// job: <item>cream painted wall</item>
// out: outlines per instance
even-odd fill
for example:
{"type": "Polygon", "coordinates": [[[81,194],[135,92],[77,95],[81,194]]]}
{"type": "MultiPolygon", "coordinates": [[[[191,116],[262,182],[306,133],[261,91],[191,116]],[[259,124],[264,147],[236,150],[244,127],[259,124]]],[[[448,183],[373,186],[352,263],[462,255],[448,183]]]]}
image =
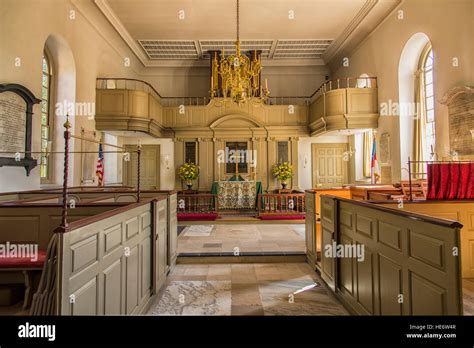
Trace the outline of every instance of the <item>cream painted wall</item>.
{"type": "MultiPolygon", "coordinates": [[[[1,0],[0,23],[0,83],[19,83],[30,89],[36,97],[41,97],[41,60],[46,40],[51,35],[64,39],[71,50],[75,65],[75,85],[65,88],[75,88],[75,101],[81,103],[95,103],[95,80],[97,76],[114,76],[135,77],[139,64],[129,49],[91,1],[85,0],[43,0],[39,1],[23,0],[1,0]],[[15,67],[15,58],[21,59],[21,66],[15,67]],[[127,56],[130,60],[130,66],[124,66],[127,56]]],[[[24,168],[4,167],[0,168],[0,192],[40,188],[39,165],[26,178],[24,168]]],[[[32,151],[40,151],[40,105],[34,107],[33,126],[32,151]]],[[[81,116],[72,117],[75,129],[94,129],[94,120],[81,116]]],[[[77,172],[71,184],[78,185],[81,176],[77,172]]],[[[79,168],[80,155],[73,159],[73,166],[79,168]]],[[[62,157],[55,163],[62,173],[62,157]]],[[[62,183],[62,177],[55,175],[56,184],[62,183]]],[[[59,118],[58,123],[62,124],[63,120],[59,118]]],[[[75,144],[78,151],[79,142],[75,144]]],[[[59,90],[60,96],[65,94],[59,90]]]]}
{"type": "Polygon", "coordinates": [[[270,96],[278,97],[279,96],[311,96],[325,81],[325,77],[329,75],[329,69],[325,66],[301,66],[279,67],[272,66],[268,67],[263,66],[262,75],[262,80],[268,79],[268,85],[270,92],[270,96]]]}
{"type": "Polygon", "coordinates": [[[174,143],[172,139],[156,139],[148,136],[146,137],[121,137],[121,143],[124,145],[135,145],[139,143],[143,145],[160,145],[160,190],[170,190],[174,189],[175,183],[175,176],[174,153],[174,143]]]}
{"type": "Polygon", "coordinates": [[[304,137],[299,137],[298,148],[298,162],[299,184],[299,188],[304,190],[312,188],[312,144],[315,143],[348,143],[348,136],[340,136],[334,135],[332,136],[304,137]]]}
{"type": "MultiPolygon", "coordinates": [[[[474,45],[472,39],[474,35],[474,0],[406,0],[368,37],[352,52],[348,53],[349,67],[343,67],[341,62],[331,66],[334,77],[359,76],[364,73],[378,78],[379,103],[397,102],[399,98],[398,71],[400,56],[405,45],[412,35],[418,32],[424,32],[432,42],[435,56],[434,74],[435,82],[435,100],[440,100],[447,91],[454,87],[462,85],[472,85],[474,81],[474,45]],[[459,67],[453,67],[452,61],[455,56],[459,59],[459,67]],[[403,11],[403,19],[398,19],[399,10],[403,11]]],[[[379,121],[379,134],[386,132],[390,133],[392,157],[392,172],[393,182],[400,179],[400,131],[399,118],[395,116],[382,116],[379,121]]],[[[436,150],[441,157],[445,156],[445,152],[449,145],[449,132],[447,108],[436,101],[435,112],[437,141],[436,150]]]]}
{"type": "Polygon", "coordinates": [[[148,82],[164,97],[183,97],[196,96],[200,97],[209,95],[210,82],[210,73],[208,67],[184,67],[180,68],[162,67],[147,68],[143,67],[140,72],[139,78],[148,82]]]}

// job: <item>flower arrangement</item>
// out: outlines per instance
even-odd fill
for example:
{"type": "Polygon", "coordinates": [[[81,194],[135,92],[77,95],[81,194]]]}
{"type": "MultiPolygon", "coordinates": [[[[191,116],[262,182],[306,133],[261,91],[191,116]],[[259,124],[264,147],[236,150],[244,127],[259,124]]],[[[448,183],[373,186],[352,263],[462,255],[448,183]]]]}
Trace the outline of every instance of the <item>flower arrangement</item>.
{"type": "Polygon", "coordinates": [[[187,162],[189,163],[184,163],[179,169],[179,177],[185,182],[189,189],[190,188],[191,188],[193,183],[192,182],[198,178],[199,174],[199,167],[195,164],[191,162],[187,162]]]}
{"type": "Polygon", "coordinates": [[[293,169],[290,163],[286,162],[282,162],[284,163],[279,163],[273,166],[272,170],[273,176],[280,180],[282,184],[282,187],[285,188],[287,184],[286,181],[292,177],[293,175],[293,169]]]}

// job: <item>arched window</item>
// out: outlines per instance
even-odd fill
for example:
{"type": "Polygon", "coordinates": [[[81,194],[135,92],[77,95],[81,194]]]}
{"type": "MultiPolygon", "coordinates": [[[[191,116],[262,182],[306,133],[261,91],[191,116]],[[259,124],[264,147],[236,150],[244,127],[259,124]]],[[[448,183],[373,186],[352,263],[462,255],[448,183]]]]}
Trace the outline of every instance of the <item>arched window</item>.
{"type": "Polygon", "coordinates": [[[364,73],[365,74],[360,75],[358,79],[357,80],[357,88],[371,88],[371,79],[370,79],[368,74],[364,73]]]}
{"type": "Polygon", "coordinates": [[[435,152],[435,130],[434,107],[434,80],[433,71],[434,57],[431,43],[428,42],[422,51],[416,73],[416,84],[415,88],[417,107],[417,111],[414,130],[415,132],[414,156],[415,160],[432,160],[435,152]]]}
{"type": "Polygon", "coordinates": [[[422,69],[423,69],[424,79],[424,99],[426,116],[425,119],[425,141],[426,145],[424,149],[425,159],[431,159],[435,146],[435,131],[434,108],[434,89],[433,66],[434,60],[433,51],[430,44],[426,54],[424,58],[422,69]]]}
{"type": "Polygon", "coordinates": [[[51,106],[52,69],[50,55],[44,50],[42,61],[42,93],[41,116],[41,150],[40,173],[40,178],[43,183],[49,182],[51,179],[50,159],[48,153],[51,149],[51,131],[52,127],[50,114],[51,106]]]}

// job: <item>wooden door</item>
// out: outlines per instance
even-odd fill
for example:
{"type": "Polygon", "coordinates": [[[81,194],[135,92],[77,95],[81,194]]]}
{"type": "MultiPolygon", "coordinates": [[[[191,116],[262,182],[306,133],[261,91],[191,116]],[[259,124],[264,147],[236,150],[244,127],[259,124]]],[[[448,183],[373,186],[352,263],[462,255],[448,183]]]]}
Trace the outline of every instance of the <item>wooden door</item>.
{"type": "MultiPolygon", "coordinates": [[[[159,189],[160,185],[160,145],[144,145],[141,149],[141,165],[140,167],[141,189],[148,190],[152,190],[159,189]]],[[[123,161],[124,184],[128,186],[137,186],[137,162],[138,156],[136,152],[131,152],[136,150],[136,146],[127,146],[126,148],[131,151],[130,154],[130,161],[123,161]]]]}
{"type": "Polygon", "coordinates": [[[347,150],[347,143],[341,143],[321,144],[317,143],[312,145],[312,184],[313,188],[327,188],[339,186],[348,183],[348,161],[345,154],[347,150]]]}

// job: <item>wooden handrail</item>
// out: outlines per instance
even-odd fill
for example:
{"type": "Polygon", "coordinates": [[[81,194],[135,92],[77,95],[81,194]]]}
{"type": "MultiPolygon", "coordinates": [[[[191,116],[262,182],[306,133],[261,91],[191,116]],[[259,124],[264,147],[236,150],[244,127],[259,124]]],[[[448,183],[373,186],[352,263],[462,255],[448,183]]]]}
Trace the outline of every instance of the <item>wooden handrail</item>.
{"type": "Polygon", "coordinates": [[[218,213],[218,198],[216,194],[199,193],[193,194],[179,193],[177,199],[177,213],[218,213]],[[182,203],[184,203],[184,207],[180,208],[182,203]]]}
{"type": "MultiPolygon", "coordinates": [[[[345,77],[328,80],[323,83],[309,96],[270,96],[269,99],[273,99],[275,100],[287,98],[288,99],[297,99],[308,100],[311,102],[312,98],[318,94],[321,91],[327,92],[328,91],[326,87],[329,85],[329,91],[335,89],[346,88],[350,88],[350,81],[360,81],[358,80],[367,81],[373,81],[375,82],[374,86],[369,87],[372,88],[377,88],[377,77],[368,76],[366,77],[362,77],[345,77]],[[346,87],[341,87],[341,81],[345,82],[346,87]]],[[[151,89],[159,98],[164,100],[175,99],[190,99],[188,100],[194,99],[199,100],[197,99],[205,98],[209,99],[209,96],[198,96],[166,97],[161,96],[159,92],[149,83],[145,81],[136,79],[128,78],[115,78],[111,77],[109,78],[97,78],[96,81],[111,81],[109,80],[118,81],[130,81],[142,83],[151,89]]],[[[101,89],[109,89],[107,88],[99,88],[96,82],[96,88],[101,89]]]]}
{"type": "Polygon", "coordinates": [[[300,214],[305,214],[305,195],[302,193],[286,193],[282,194],[258,194],[258,215],[267,214],[276,214],[280,215],[285,214],[289,215],[300,214]]]}

